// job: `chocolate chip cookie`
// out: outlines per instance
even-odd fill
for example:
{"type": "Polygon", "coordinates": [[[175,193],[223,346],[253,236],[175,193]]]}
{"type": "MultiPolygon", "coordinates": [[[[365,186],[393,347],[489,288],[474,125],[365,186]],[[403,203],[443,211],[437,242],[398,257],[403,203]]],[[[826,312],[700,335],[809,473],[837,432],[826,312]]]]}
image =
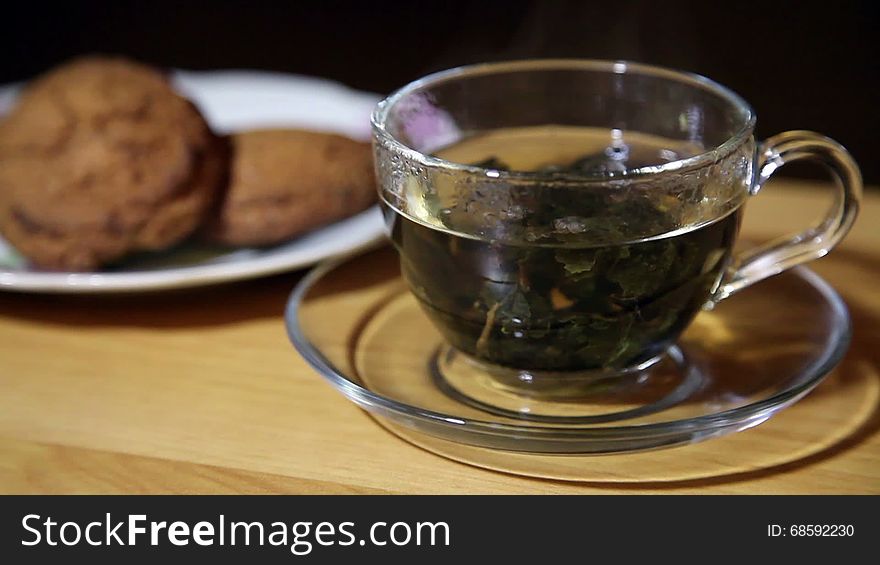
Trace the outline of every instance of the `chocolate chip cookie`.
{"type": "Polygon", "coordinates": [[[230,172],[229,185],[215,213],[207,223],[205,234],[212,241],[230,245],[267,245],[286,240],[365,209],[376,201],[376,194],[371,147],[368,143],[362,143],[338,135],[308,131],[279,129],[244,132],[230,137],[230,172]]]}
{"type": "Polygon", "coordinates": [[[50,269],[91,270],[133,251],[163,249],[181,240],[196,229],[215,200],[225,169],[222,144],[211,132],[195,106],[173,91],[164,75],[147,66],[118,58],[88,57],[58,67],[28,85],[10,114],[0,124],[0,233],[36,265],[50,269]]]}

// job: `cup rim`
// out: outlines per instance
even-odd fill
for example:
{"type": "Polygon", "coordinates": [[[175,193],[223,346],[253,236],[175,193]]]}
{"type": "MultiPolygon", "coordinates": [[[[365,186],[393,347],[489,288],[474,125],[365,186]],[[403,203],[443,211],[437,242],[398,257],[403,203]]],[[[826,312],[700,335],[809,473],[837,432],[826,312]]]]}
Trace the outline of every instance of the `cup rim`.
{"type": "Polygon", "coordinates": [[[578,182],[605,181],[651,176],[666,172],[694,170],[711,165],[725,158],[743,144],[753,133],[757,116],[749,103],[734,91],[713,80],[699,74],[653,65],[622,60],[564,59],[528,59],[523,60],[483,63],[460,66],[430,74],[409,83],[393,92],[378,103],[371,114],[371,124],[374,135],[393,151],[421,166],[488,176],[493,181],[573,180],[578,182]],[[723,99],[737,110],[742,121],[737,131],[723,142],[695,155],[661,164],[617,171],[606,171],[574,174],[527,171],[505,171],[458,163],[427,154],[406,145],[389,132],[385,127],[389,113],[395,105],[407,96],[421,89],[466,77],[532,70],[555,70],[573,70],[604,71],[616,74],[639,74],[670,79],[709,91],[723,99]]]}

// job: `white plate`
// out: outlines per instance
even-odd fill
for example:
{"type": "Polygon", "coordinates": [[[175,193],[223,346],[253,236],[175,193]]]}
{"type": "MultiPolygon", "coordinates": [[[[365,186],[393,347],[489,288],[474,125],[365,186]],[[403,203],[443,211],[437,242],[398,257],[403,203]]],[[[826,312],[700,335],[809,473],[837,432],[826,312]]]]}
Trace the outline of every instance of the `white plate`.
{"type": "MultiPolygon", "coordinates": [[[[172,251],[138,256],[127,260],[115,269],[91,273],[42,272],[32,269],[0,236],[0,290],[31,292],[77,293],[124,292],[190,287],[251,278],[306,267],[324,259],[352,253],[371,247],[384,239],[384,227],[379,209],[374,207],[357,215],[312,232],[289,242],[269,248],[242,248],[231,250],[188,243],[172,251]]],[[[370,135],[369,114],[380,97],[374,94],[355,91],[332,81],[293,75],[248,71],[190,72],[177,71],[172,75],[175,86],[197,104],[214,130],[223,133],[262,127],[296,127],[340,133],[357,139],[368,140],[370,135]]],[[[0,114],[6,113],[14,101],[19,85],[0,87],[0,114]]]]}

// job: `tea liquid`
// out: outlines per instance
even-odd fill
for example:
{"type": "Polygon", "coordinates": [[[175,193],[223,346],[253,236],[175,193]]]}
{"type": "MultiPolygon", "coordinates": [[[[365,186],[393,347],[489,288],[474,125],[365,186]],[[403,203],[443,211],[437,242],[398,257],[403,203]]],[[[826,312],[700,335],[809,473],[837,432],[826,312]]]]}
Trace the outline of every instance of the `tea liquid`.
{"type": "MultiPolygon", "coordinates": [[[[582,198],[554,198],[552,189],[539,199],[522,198],[509,206],[521,208],[511,220],[509,210],[498,210],[499,225],[523,226],[543,224],[552,228],[546,237],[518,239],[466,235],[455,228],[469,223],[468,206],[435,209],[419,205],[407,216],[387,206],[385,210],[394,243],[400,251],[403,274],[423,308],[454,347],[492,363],[521,369],[568,370],[626,367],[655,356],[670,346],[711,295],[728,263],[740,220],[739,208],[712,221],[681,227],[680,217],[672,219],[662,199],[630,198],[620,202],[585,192],[582,198]],[[656,234],[646,239],[614,238],[614,234],[637,231],[656,234]]],[[[631,169],[660,164],[694,155],[700,149],[687,143],[645,135],[576,127],[544,126],[501,130],[463,140],[435,153],[446,160],[501,170],[575,174],[631,169]]]]}

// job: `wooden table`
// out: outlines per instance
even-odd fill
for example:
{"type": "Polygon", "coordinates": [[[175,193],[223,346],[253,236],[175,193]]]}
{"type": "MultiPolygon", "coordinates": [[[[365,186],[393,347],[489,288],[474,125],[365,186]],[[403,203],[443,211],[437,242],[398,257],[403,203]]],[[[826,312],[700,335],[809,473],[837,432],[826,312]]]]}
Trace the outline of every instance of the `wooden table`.
{"type": "MultiPolygon", "coordinates": [[[[288,295],[301,272],[207,289],[136,296],[47,296],[0,293],[0,492],[79,493],[610,493],[880,493],[880,410],[874,397],[859,399],[870,408],[856,429],[847,429],[819,451],[796,445],[799,438],[773,436],[774,420],[738,435],[747,449],[804,449],[811,454],[776,465],[725,472],[699,479],[624,483],[614,479],[627,476],[623,465],[605,480],[584,484],[526,478],[475,468],[431,454],[392,436],[328,385],[289,346],[281,316],[288,295]]],[[[852,347],[837,372],[854,373],[874,386],[880,377],[880,228],[880,192],[868,191],[859,222],[841,248],[812,266],[842,293],[852,311],[855,333],[852,347]]],[[[743,233],[757,239],[795,230],[821,211],[829,193],[824,186],[776,179],[749,206],[743,233]]],[[[835,426],[817,414],[814,426],[835,426]]],[[[709,441],[724,450],[726,438],[709,441]]]]}

